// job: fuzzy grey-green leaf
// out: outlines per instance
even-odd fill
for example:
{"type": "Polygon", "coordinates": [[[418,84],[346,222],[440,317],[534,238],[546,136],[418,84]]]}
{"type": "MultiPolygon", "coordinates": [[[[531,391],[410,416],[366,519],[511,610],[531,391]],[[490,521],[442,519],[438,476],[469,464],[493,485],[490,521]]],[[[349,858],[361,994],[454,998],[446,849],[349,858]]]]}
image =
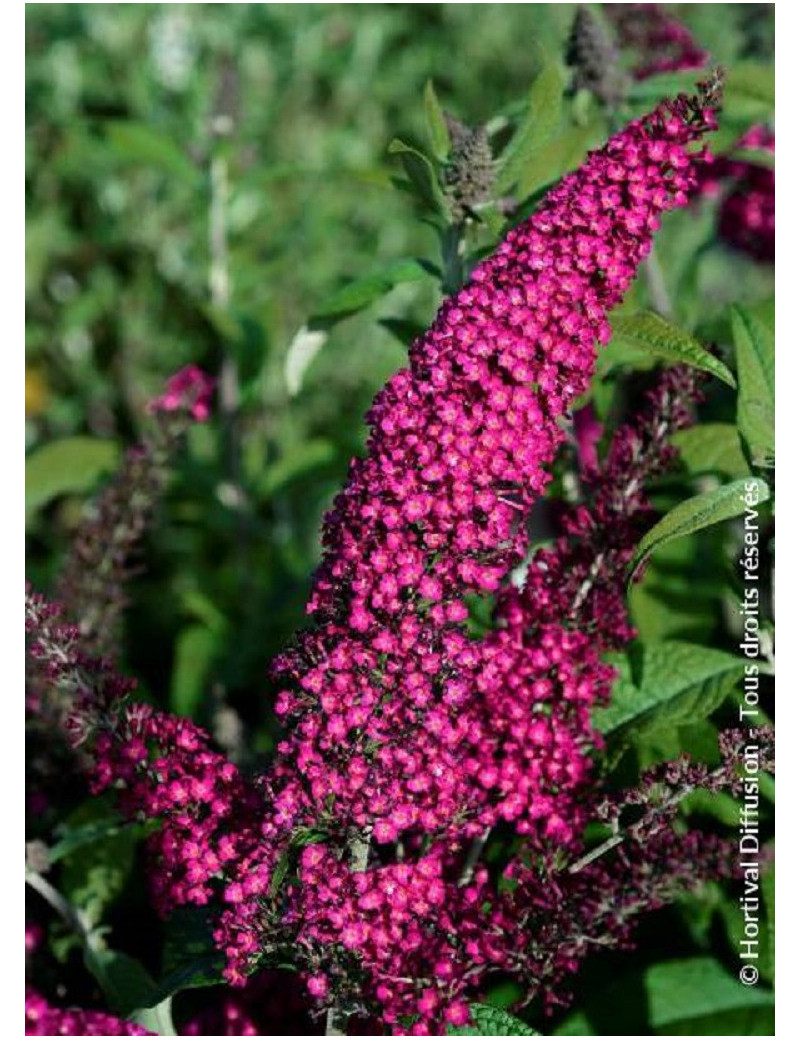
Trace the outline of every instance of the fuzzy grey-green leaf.
{"type": "Polygon", "coordinates": [[[509,191],[524,175],[527,167],[535,159],[538,149],[552,137],[559,123],[562,108],[563,84],[559,65],[551,58],[544,55],[542,67],[531,88],[528,109],[519,127],[500,158],[497,177],[499,191],[509,191]]]}
{"type": "Polygon", "coordinates": [[[450,149],[450,138],[445,118],[432,81],[427,80],[424,92],[424,103],[427,128],[432,151],[437,160],[442,162],[447,159],[450,149]]]}
{"type": "Polygon", "coordinates": [[[775,457],[775,334],[748,308],[735,306],[732,311],[732,323],[739,388],[737,403],[737,424],[754,465],[769,466],[775,457]]]}
{"type": "Polygon", "coordinates": [[[735,425],[726,423],[709,423],[697,425],[685,430],[678,431],[672,439],[679,452],[681,461],[690,475],[717,473],[734,479],[746,476],[750,471],[747,461],[742,451],[739,433],[735,425]]]}
{"type": "Polygon", "coordinates": [[[612,321],[613,334],[628,343],[673,364],[685,364],[710,373],[731,387],[736,388],[736,380],[728,368],[722,361],[711,354],[690,334],[654,312],[644,311],[631,314],[619,314],[612,321]]]}
{"type": "Polygon", "coordinates": [[[681,503],[664,516],[640,541],[629,566],[629,578],[633,577],[644,562],[659,547],[672,541],[744,513],[748,509],[754,509],[771,496],[767,483],[758,478],[751,477],[737,480],[708,492],[697,495],[681,503]]]}
{"type": "Polygon", "coordinates": [[[388,148],[389,154],[399,156],[414,194],[437,216],[444,216],[446,212],[445,198],[432,164],[427,156],[417,149],[398,139],[393,139],[388,148]]]}
{"type": "Polygon", "coordinates": [[[607,740],[612,740],[618,745],[647,732],[697,721],[707,716],[717,708],[742,673],[742,662],[736,655],[679,640],[666,640],[637,648],[634,652],[641,655],[634,668],[634,657],[623,654],[615,655],[612,661],[618,672],[610,704],[594,713],[594,724],[607,740]]]}
{"type": "Polygon", "coordinates": [[[373,272],[349,283],[338,290],[319,307],[311,320],[312,325],[330,324],[354,314],[368,306],[397,285],[422,279],[429,276],[430,272],[416,259],[405,259],[373,272]]]}

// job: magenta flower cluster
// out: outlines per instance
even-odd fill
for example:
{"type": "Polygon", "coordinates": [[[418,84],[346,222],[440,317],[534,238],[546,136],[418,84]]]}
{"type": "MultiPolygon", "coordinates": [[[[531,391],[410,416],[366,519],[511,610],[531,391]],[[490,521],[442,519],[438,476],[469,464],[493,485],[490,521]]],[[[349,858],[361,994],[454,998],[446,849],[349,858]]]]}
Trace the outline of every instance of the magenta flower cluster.
{"type": "Polygon", "coordinates": [[[739,140],[732,150],[733,154],[718,157],[709,166],[701,182],[703,194],[721,197],[719,216],[719,230],[722,238],[731,245],[761,261],[774,261],[775,247],[775,169],[759,160],[748,161],[747,152],[775,153],[775,132],[766,126],[755,125],[739,140]]]}
{"type": "MultiPolygon", "coordinates": [[[[557,863],[580,853],[592,753],[598,743],[589,712],[609,695],[613,673],[599,655],[630,637],[619,581],[644,510],[643,480],[668,460],[664,431],[684,422],[687,389],[678,375],[655,391],[647,418],[616,439],[602,474],[594,472],[595,502],[565,519],[565,537],[552,551],[533,554],[522,590],[508,582],[529,551],[528,515],[549,481],[548,468],[565,440],[571,406],[589,387],[597,346],[610,338],[608,315],[631,283],[665,211],[688,203],[708,156],[697,143],[716,121],[705,100],[681,97],[626,127],[549,194],[535,215],[515,229],[441,310],[430,330],[412,345],[409,366],[391,379],[372,405],[366,457],[353,461],[347,485],[324,522],[324,554],[308,607],[312,624],[274,664],[282,688],[276,707],[286,729],[269,776],[251,783],[214,750],[196,726],[120,700],[98,713],[81,693],[81,734],[95,752],[95,788],[117,786],[125,813],[164,821],[152,840],[157,904],[165,912],[180,902],[204,904],[221,893],[225,906],[214,937],[226,955],[228,980],[241,985],[263,957],[290,950],[320,1008],[381,1019],[394,1033],[426,1035],[469,1022],[468,998],[494,969],[509,972],[534,988],[529,966],[541,963],[556,978],[573,969],[583,947],[562,950],[544,936],[537,961],[520,921],[536,929],[536,891],[558,892],[557,863]],[[521,844],[499,890],[480,857],[485,841],[498,824],[521,844]],[[470,625],[470,609],[487,594],[497,598],[498,627],[481,638],[470,625]],[[596,539],[617,525],[617,542],[598,564],[596,539]]],[[[629,907],[649,905],[642,876],[629,907]]],[[[589,913],[576,895],[575,921],[589,913]]]]}
{"type": "Polygon", "coordinates": [[[367,456],[352,463],[349,481],[325,521],[323,558],[308,609],[315,623],[275,665],[286,686],[276,706],[288,729],[267,786],[272,800],[257,843],[225,891],[229,908],[218,931],[233,980],[242,979],[274,931],[284,929],[306,956],[312,995],[347,1005],[346,979],[360,972],[359,993],[371,996],[393,1028],[408,1014],[420,1033],[465,1016],[464,983],[503,960],[510,924],[500,903],[488,899],[485,871],[468,869],[468,847],[501,821],[541,849],[575,849],[584,821],[579,797],[595,742],[588,709],[607,696],[612,675],[588,634],[564,628],[557,617],[537,629],[535,646],[522,648],[512,623],[482,641],[471,637],[466,624],[471,597],[495,593],[527,550],[527,515],[549,480],[547,469],[564,437],[564,421],[571,403],[588,388],[597,346],[610,335],[607,317],[632,280],[665,210],[687,203],[706,155],[692,146],[715,122],[714,113],[696,100],[683,98],[630,125],[551,192],[535,216],[513,231],[459,293],[445,302],[432,328],[412,346],[409,366],[390,380],[371,408],[367,456]],[[274,876],[289,860],[297,872],[286,901],[274,899],[274,876]]]}
{"type": "Polygon", "coordinates": [[[636,79],[642,80],[661,73],[685,71],[701,69],[708,63],[709,53],[697,44],[688,28],[670,14],[662,5],[655,3],[604,4],[614,24],[620,44],[638,51],[639,61],[633,72],[636,79]]]}
{"type": "Polygon", "coordinates": [[[25,992],[25,1035],[58,1036],[139,1036],[156,1035],[133,1023],[121,1020],[104,1012],[71,1008],[65,1009],[52,1006],[36,991],[30,989],[25,992]]]}
{"type": "Polygon", "coordinates": [[[216,381],[196,365],[187,365],[171,376],[162,394],[150,403],[149,410],[155,413],[185,412],[194,420],[200,422],[206,421],[210,417],[211,403],[216,381]]]}
{"type": "Polygon", "coordinates": [[[493,819],[481,811],[496,780],[479,767],[465,777],[463,761],[487,756],[466,753],[476,738],[468,723],[470,700],[489,683],[487,651],[466,636],[467,595],[493,593],[526,551],[526,516],[549,479],[546,469],[563,438],[563,421],[570,403],[588,388],[596,347],[610,336],[607,314],[630,283],[665,210],[687,202],[702,156],[688,154],[687,145],[714,124],[714,115],[681,102],[628,127],[551,193],[535,216],[512,232],[494,255],[476,269],[469,284],[443,306],[432,329],[412,346],[410,368],[397,374],[377,398],[369,417],[372,430],[366,458],[353,463],[348,483],[325,522],[325,554],[308,608],[316,623],[276,665],[291,683],[279,699],[278,710],[292,730],[279,759],[290,766],[276,805],[288,815],[332,811],[359,829],[371,824],[375,841],[392,842],[409,829],[444,835],[454,817],[478,830],[493,819]],[[304,777],[303,792],[296,790],[298,766],[304,777]]]}
{"type": "Polygon", "coordinates": [[[151,873],[154,903],[164,915],[181,904],[206,905],[213,895],[214,880],[236,863],[249,834],[249,816],[254,814],[258,801],[254,791],[247,785],[236,766],[212,748],[205,732],[186,719],[158,712],[148,706],[124,704],[94,736],[92,786],[97,793],[112,785],[120,788],[119,806],[127,817],[162,821],[162,826],[148,839],[154,867],[151,873]]]}
{"type": "MultiPolygon", "coordinates": [[[[624,587],[627,567],[651,511],[645,490],[647,480],[667,469],[678,454],[664,432],[684,429],[692,423],[691,406],[701,399],[698,372],[681,366],[668,369],[645,397],[643,410],[614,434],[602,465],[598,462],[596,446],[590,438],[591,450],[587,450],[585,437],[576,437],[585,501],[564,512],[559,519],[560,537],[537,553],[521,587],[509,586],[503,592],[497,610],[508,628],[553,625],[569,622],[588,639],[596,653],[621,647],[635,635],[628,620],[624,587]]],[[[585,413],[581,421],[595,439],[602,427],[585,413]]]]}

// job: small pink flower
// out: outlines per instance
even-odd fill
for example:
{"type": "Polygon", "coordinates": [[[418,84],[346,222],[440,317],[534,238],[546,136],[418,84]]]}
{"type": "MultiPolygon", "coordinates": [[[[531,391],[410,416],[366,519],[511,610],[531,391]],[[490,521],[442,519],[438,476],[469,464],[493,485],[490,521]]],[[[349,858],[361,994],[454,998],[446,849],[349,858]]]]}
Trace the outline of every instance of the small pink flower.
{"type": "Polygon", "coordinates": [[[149,410],[154,413],[163,412],[170,413],[184,411],[197,422],[204,422],[210,417],[210,405],[216,381],[195,365],[190,365],[181,369],[169,378],[163,393],[149,404],[149,410]]]}
{"type": "Polygon", "coordinates": [[[307,981],[307,987],[310,994],[317,999],[323,999],[327,996],[329,989],[329,984],[326,976],[322,974],[317,974],[310,977],[307,981]]]}

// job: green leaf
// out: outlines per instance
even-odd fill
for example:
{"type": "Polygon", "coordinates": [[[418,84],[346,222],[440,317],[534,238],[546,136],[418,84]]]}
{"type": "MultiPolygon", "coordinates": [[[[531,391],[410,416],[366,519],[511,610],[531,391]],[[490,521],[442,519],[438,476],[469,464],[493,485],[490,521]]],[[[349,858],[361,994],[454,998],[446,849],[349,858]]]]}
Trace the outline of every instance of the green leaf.
{"type": "Polygon", "coordinates": [[[629,655],[613,655],[611,661],[618,670],[610,705],[595,712],[593,722],[607,740],[619,745],[657,730],[697,721],[710,715],[721,703],[742,674],[742,663],[739,657],[722,651],[676,640],[635,646],[629,655]]]}
{"type": "Polygon", "coordinates": [[[660,963],[616,978],[589,998],[582,1009],[571,1014],[553,1030],[553,1035],[775,1035],[770,1027],[774,1012],[774,999],[771,992],[756,986],[746,986],[709,956],[660,963]]]}
{"type": "Polygon", "coordinates": [[[130,1020],[157,1035],[166,1036],[175,1036],[179,1035],[172,1020],[172,1000],[171,995],[152,1007],[140,1008],[131,1013],[130,1020]]]}
{"type": "Polygon", "coordinates": [[[315,438],[305,442],[288,452],[266,467],[258,484],[260,495],[267,498],[286,488],[291,483],[332,462],[336,457],[336,447],[331,441],[319,438],[315,438]]]}
{"type": "Polygon", "coordinates": [[[612,382],[616,383],[617,369],[631,369],[637,371],[650,371],[659,363],[659,357],[620,336],[614,335],[607,345],[603,347],[598,357],[597,366],[597,377],[602,380],[612,376],[612,382]]]}
{"type": "Polygon", "coordinates": [[[285,848],[281,853],[276,863],[270,882],[270,895],[274,898],[279,891],[290,870],[292,863],[293,850],[290,848],[285,848]]]}
{"type": "Polygon", "coordinates": [[[176,640],[170,688],[170,707],[173,712],[184,717],[194,718],[202,702],[208,677],[220,646],[219,634],[203,624],[192,624],[182,630],[176,640]]]}
{"type": "Polygon", "coordinates": [[[737,424],[754,465],[771,466],[775,452],[775,334],[749,308],[733,307],[732,322],[739,387],[737,403],[737,424]]]}
{"type": "Polygon", "coordinates": [[[137,1023],[157,1035],[174,1036],[178,1035],[172,1020],[171,1007],[171,996],[161,997],[151,975],[139,961],[125,953],[101,945],[91,944],[84,950],[84,960],[87,968],[97,981],[112,1011],[121,1018],[137,1023]]]}
{"type": "Polygon", "coordinates": [[[673,97],[680,93],[694,94],[699,75],[698,70],[689,70],[681,72],[668,72],[655,74],[644,79],[632,82],[628,92],[629,101],[638,102],[643,102],[649,107],[653,102],[657,102],[669,97],[673,97]]]}
{"type": "Polygon", "coordinates": [[[394,139],[389,146],[389,154],[399,156],[413,192],[420,201],[435,215],[445,217],[447,210],[446,202],[434,168],[427,156],[418,150],[399,139],[394,139]]]}
{"type": "Polygon", "coordinates": [[[116,442],[87,436],[74,436],[50,442],[38,448],[27,457],[25,471],[26,519],[30,519],[37,511],[59,496],[67,494],[80,494],[92,490],[101,477],[115,470],[119,462],[120,452],[116,442]]]}
{"type": "Polygon", "coordinates": [[[512,1036],[541,1035],[525,1023],[505,1011],[498,1008],[482,1004],[473,1004],[470,1008],[472,1016],[472,1023],[462,1027],[448,1026],[446,1035],[501,1036],[512,1036]]]}
{"type": "Polygon", "coordinates": [[[776,319],[775,310],[775,299],[773,295],[772,297],[755,302],[748,305],[748,311],[756,317],[769,331],[774,339],[776,319]]]}
{"type": "Polygon", "coordinates": [[[719,423],[700,424],[677,432],[672,439],[680,454],[680,458],[689,474],[695,475],[716,473],[733,479],[747,476],[751,471],[742,451],[738,430],[733,424],[719,423]]]}
{"type": "Polygon", "coordinates": [[[310,324],[316,328],[330,325],[362,310],[400,284],[416,281],[429,277],[429,272],[419,260],[405,259],[351,282],[336,292],[317,309],[311,320],[310,324]]]}
{"type": "Polygon", "coordinates": [[[59,830],[61,837],[49,850],[48,858],[51,865],[81,848],[115,837],[124,832],[130,832],[135,840],[142,840],[152,829],[151,823],[123,823],[117,815],[110,816],[78,826],[62,825],[59,830]]]}
{"type": "Polygon", "coordinates": [[[104,946],[90,945],[85,950],[84,955],[87,968],[99,984],[113,1012],[121,1017],[126,1018],[139,1008],[150,1006],[155,992],[155,985],[151,976],[139,961],[125,953],[104,946]]]}
{"type": "Polygon", "coordinates": [[[164,976],[154,988],[154,997],[160,1004],[171,999],[173,995],[186,990],[210,987],[224,983],[223,970],[225,966],[224,956],[217,951],[189,959],[164,976]]]}
{"type": "MultiPolygon", "coordinates": [[[[696,761],[714,765],[719,761],[718,729],[709,718],[701,718],[696,721],[691,721],[678,725],[661,725],[656,721],[652,727],[635,737],[635,756],[640,772],[685,754],[696,761]]],[[[625,746],[624,741],[616,745],[615,750],[625,746]]],[[[683,808],[686,803],[681,803],[683,808]]]]}
{"type": "Polygon", "coordinates": [[[697,495],[681,503],[664,516],[639,542],[629,568],[629,577],[633,577],[649,556],[661,546],[705,528],[737,516],[769,499],[770,491],[765,481],[752,477],[737,480],[708,492],[697,495]]]}
{"type": "Polygon", "coordinates": [[[775,70],[773,66],[755,60],[739,62],[726,70],[724,89],[724,107],[737,104],[742,100],[754,101],[773,109],[775,103],[775,70]]]}
{"type": "Polygon", "coordinates": [[[704,789],[700,788],[689,795],[683,803],[684,811],[708,816],[718,820],[726,826],[731,827],[738,827],[740,820],[740,803],[730,795],[725,792],[712,793],[704,789]]]}
{"type": "Polygon", "coordinates": [[[68,825],[75,828],[100,824],[102,828],[93,841],[79,843],[62,855],[61,888],[71,904],[81,911],[88,924],[93,927],[100,923],[107,909],[124,890],[133,867],[136,845],[146,831],[142,828],[120,827],[115,829],[107,827],[107,806],[102,803],[85,802],[68,819],[68,825]],[[97,813],[101,814],[99,820],[95,818],[97,813]]]}
{"type": "Polygon", "coordinates": [[[581,164],[590,148],[594,146],[602,139],[604,132],[603,125],[598,119],[586,125],[571,126],[537,148],[535,154],[530,156],[525,168],[520,174],[517,186],[518,198],[525,199],[560,179],[563,175],[581,164]]]}
{"type": "Polygon", "coordinates": [[[185,181],[196,181],[199,175],[197,170],[187,156],[175,143],[172,138],[145,124],[129,121],[110,121],[104,124],[106,140],[111,151],[119,158],[158,168],[185,181]]]}
{"type": "Polygon", "coordinates": [[[618,314],[612,321],[613,334],[628,343],[673,364],[685,364],[711,373],[731,387],[736,388],[736,381],[730,371],[724,363],[704,349],[694,337],[657,314],[647,311],[632,314],[618,314]]]}
{"type": "Polygon", "coordinates": [[[447,159],[450,149],[450,139],[446,121],[442,110],[432,81],[428,79],[424,92],[424,101],[427,129],[434,157],[443,163],[447,159]]]}
{"type": "Polygon", "coordinates": [[[629,606],[632,622],[643,642],[656,642],[665,639],[678,639],[694,643],[710,643],[719,623],[719,604],[720,584],[724,581],[728,566],[723,546],[713,537],[713,528],[673,542],[661,549],[649,562],[642,580],[634,584],[629,591],[629,606]]]}
{"type": "Polygon", "coordinates": [[[208,912],[199,907],[182,907],[174,911],[166,925],[162,964],[162,976],[154,991],[154,1000],[161,1001],[183,990],[216,985],[223,981],[224,956],[220,953],[213,940],[213,928],[208,912]]]}
{"type": "Polygon", "coordinates": [[[542,67],[530,91],[528,109],[519,127],[499,159],[497,182],[500,192],[506,192],[523,179],[542,145],[549,141],[559,124],[562,106],[563,84],[560,69],[556,61],[539,48],[543,61],[542,67]]]}
{"type": "Polygon", "coordinates": [[[771,1009],[774,1004],[772,994],[765,990],[744,985],[712,958],[699,957],[685,960],[667,962],[653,966],[645,972],[645,986],[649,1008],[649,1023],[654,1030],[661,1031],[694,1020],[706,1020],[709,1016],[736,1011],[746,1011],[757,1009],[771,1009]]]}

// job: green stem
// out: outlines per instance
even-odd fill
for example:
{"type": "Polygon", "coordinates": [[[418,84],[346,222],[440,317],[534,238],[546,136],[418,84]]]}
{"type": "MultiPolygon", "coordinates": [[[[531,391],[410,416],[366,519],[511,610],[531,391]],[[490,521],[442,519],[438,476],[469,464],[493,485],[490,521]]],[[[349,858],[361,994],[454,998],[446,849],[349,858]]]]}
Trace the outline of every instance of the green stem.
{"type": "MultiPolygon", "coordinates": [[[[244,511],[247,500],[242,482],[239,437],[239,400],[240,392],[238,362],[230,344],[226,342],[219,373],[218,397],[222,431],[222,450],[228,485],[229,503],[236,511],[237,534],[236,543],[240,581],[243,595],[252,575],[247,561],[249,536],[244,511]]],[[[230,191],[229,167],[224,138],[215,142],[210,165],[209,259],[208,278],[210,301],[214,310],[224,313],[230,309],[232,293],[229,265],[228,208],[230,191]]]]}
{"type": "Polygon", "coordinates": [[[337,1009],[333,1008],[328,1011],[326,1017],[325,1036],[347,1036],[346,1030],[347,1018],[339,1015],[337,1009]]]}
{"type": "Polygon", "coordinates": [[[464,283],[465,279],[463,256],[463,225],[457,224],[451,224],[443,231],[441,237],[442,269],[442,290],[444,295],[448,296],[458,291],[464,283]]]}
{"type": "MultiPolygon", "coordinates": [[[[580,872],[584,868],[624,842],[637,825],[633,826],[612,835],[598,846],[591,850],[567,867],[568,873],[573,874],[580,872]]],[[[682,785],[658,806],[658,812],[665,812],[680,804],[687,797],[694,792],[695,787],[691,785],[682,785]]]]}
{"type": "MultiPolygon", "coordinates": [[[[231,293],[228,253],[228,235],[227,212],[229,193],[228,160],[223,154],[215,154],[211,161],[210,173],[211,193],[209,219],[209,292],[211,304],[215,310],[226,311],[230,305],[231,293]]],[[[219,400],[231,468],[231,476],[235,475],[238,464],[236,457],[236,441],[234,429],[238,407],[238,369],[235,358],[230,350],[226,349],[220,370],[219,389],[219,400]]]]}
{"type": "Polygon", "coordinates": [[[26,868],[25,882],[42,897],[80,939],[83,945],[88,948],[93,948],[96,944],[95,938],[80,912],[73,907],[48,880],[35,871],[26,868]]]}

